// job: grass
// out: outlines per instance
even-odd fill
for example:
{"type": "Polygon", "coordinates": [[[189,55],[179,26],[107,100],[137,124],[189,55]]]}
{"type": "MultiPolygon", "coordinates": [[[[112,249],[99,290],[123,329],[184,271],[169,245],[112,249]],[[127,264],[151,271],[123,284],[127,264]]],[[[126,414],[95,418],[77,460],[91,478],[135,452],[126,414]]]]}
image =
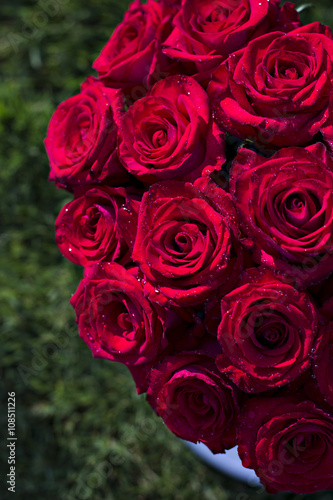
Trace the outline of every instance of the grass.
{"type": "MultiPolygon", "coordinates": [[[[48,164],[43,144],[49,119],[59,102],[78,92],[79,85],[91,71],[91,65],[127,7],[127,1],[121,4],[113,0],[39,0],[6,0],[1,3],[2,32],[0,36],[0,58],[2,71],[0,79],[0,211],[1,215],[0,258],[1,377],[2,387],[1,436],[7,437],[6,410],[7,392],[15,391],[17,429],[16,498],[22,500],[38,499],[59,500],[226,500],[267,500],[272,497],[262,490],[254,489],[217,473],[197,460],[182,442],[172,435],[147,405],[144,396],[137,396],[133,382],[126,368],[118,364],[93,359],[87,347],[78,337],[74,316],[69,300],[81,277],[81,269],[68,262],[60,255],[54,240],[54,221],[60,209],[71,197],[47,182],[48,164]]],[[[303,13],[303,21],[308,22],[315,18],[333,26],[333,13],[328,0],[303,13]]],[[[1,499],[14,497],[7,490],[6,482],[8,450],[2,441],[0,458],[5,462],[1,479],[1,499]]],[[[281,493],[273,498],[284,500],[306,498],[326,500],[332,498],[330,492],[301,496],[281,493]]]]}

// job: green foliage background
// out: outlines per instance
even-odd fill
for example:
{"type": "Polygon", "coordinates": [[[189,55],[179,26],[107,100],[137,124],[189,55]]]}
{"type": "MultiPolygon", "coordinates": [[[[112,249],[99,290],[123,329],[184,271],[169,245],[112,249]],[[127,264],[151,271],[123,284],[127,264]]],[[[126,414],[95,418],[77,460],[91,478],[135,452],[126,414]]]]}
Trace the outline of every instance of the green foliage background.
{"type": "MultiPolygon", "coordinates": [[[[69,298],[76,288],[81,277],[81,269],[68,262],[60,255],[54,240],[54,221],[63,204],[71,197],[47,182],[48,163],[43,144],[49,119],[58,104],[79,91],[79,85],[92,70],[90,66],[127,9],[128,0],[121,3],[116,0],[2,0],[0,7],[1,30],[0,35],[0,192],[1,232],[0,236],[1,400],[1,458],[3,462],[0,489],[0,498],[64,500],[159,500],[266,500],[272,496],[223,476],[198,461],[181,441],[171,434],[154,414],[142,396],[137,396],[131,377],[124,366],[102,360],[94,360],[85,344],[79,339],[69,298]],[[6,482],[8,452],[4,440],[7,436],[7,394],[10,390],[16,392],[17,431],[16,494],[8,493],[6,482]]],[[[318,20],[333,26],[333,13],[330,0],[322,0],[302,15],[303,22],[318,20]]],[[[274,498],[290,500],[295,498],[332,499],[332,492],[309,495],[278,494],[274,498]]]]}

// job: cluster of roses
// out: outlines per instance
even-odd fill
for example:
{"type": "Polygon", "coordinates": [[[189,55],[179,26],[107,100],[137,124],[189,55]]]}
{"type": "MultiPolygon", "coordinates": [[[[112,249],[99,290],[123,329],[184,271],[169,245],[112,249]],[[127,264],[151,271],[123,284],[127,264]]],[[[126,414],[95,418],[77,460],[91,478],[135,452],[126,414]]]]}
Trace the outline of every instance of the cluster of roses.
{"type": "Polygon", "coordinates": [[[74,194],[74,200],[64,206],[56,221],[56,240],[65,258],[85,267],[84,277],[71,301],[76,312],[80,335],[96,356],[124,363],[131,371],[139,393],[147,392],[147,400],[176,436],[195,442],[202,441],[215,453],[237,445],[244,467],[253,467],[269,491],[287,490],[306,494],[322,489],[333,489],[333,277],[333,100],[333,35],[329,28],[318,23],[302,26],[292,4],[279,5],[279,0],[149,0],[145,3],[135,0],[94,64],[99,78],[87,77],[79,94],[61,103],[51,119],[45,143],[51,166],[50,181],[74,194]]]}

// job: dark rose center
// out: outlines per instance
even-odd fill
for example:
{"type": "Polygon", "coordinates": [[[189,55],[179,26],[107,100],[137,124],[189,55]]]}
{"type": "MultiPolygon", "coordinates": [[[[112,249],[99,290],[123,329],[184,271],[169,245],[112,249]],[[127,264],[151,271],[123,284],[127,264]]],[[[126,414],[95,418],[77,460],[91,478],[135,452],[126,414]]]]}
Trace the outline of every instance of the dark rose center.
{"type": "MultiPolygon", "coordinates": [[[[110,297],[111,302],[104,305],[100,305],[99,310],[99,314],[98,321],[101,328],[103,329],[99,331],[105,330],[106,335],[110,332],[115,336],[126,339],[130,341],[135,339],[136,331],[133,321],[135,322],[135,317],[132,318],[126,305],[123,301],[119,300],[115,297],[110,297]]],[[[113,337],[113,342],[114,342],[116,337],[113,337]]]]}
{"type": "Polygon", "coordinates": [[[89,117],[85,116],[83,116],[79,119],[78,124],[79,131],[81,138],[82,142],[84,142],[86,138],[89,131],[90,125],[90,121],[89,117]]]}
{"type": "Polygon", "coordinates": [[[68,137],[67,141],[67,147],[69,156],[73,156],[74,158],[81,155],[88,149],[92,146],[92,142],[94,138],[90,131],[91,123],[91,119],[87,111],[83,110],[81,114],[76,119],[76,117],[69,121],[72,124],[72,128],[68,137]]]}
{"type": "Polygon", "coordinates": [[[299,75],[296,69],[297,68],[280,68],[280,74],[285,78],[291,80],[295,80],[299,78],[299,75]]]}
{"type": "Polygon", "coordinates": [[[298,193],[294,193],[287,197],[285,204],[285,209],[286,219],[290,222],[294,224],[298,221],[303,223],[309,219],[310,215],[307,202],[304,196],[298,193]]]}
{"type": "Polygon", "coordinates": [[[257,342],[262,346],[269,349],[276,349],[284,344],[287,336],[287,331],[284,323],[282,323],[280,318],[275,315],[265,315],[264,313],[255,319],[253,331],[257,342]]]}
{"type": "Polygon", "coordinates": [[[164,130],[157,130],[159,131],[155,131],[152,137],[152,144],[155,148],[159,148],[165,145],[166,144],[168,139],[168,135],[166,131],[164,130]]]}
{"type": "Polygon", "coordinates": [[[135,26],[131,25],[128,25],[126,29],[117,38],[116,52],[112,55],[119,53],[128,47],[129,44],[138,37],[138,30],[135,26]]]}
{"type": "Polygon", "coordinates": [[[287,200],[287,206],[288,210],[297,211],[301,211],[304,207],[304,200],[297,198],[291,198],[290,200],[287,200]],[[289,201],[289,204],[288,202],[289,201]]]}
{"type": "Polygon", "coordinates": [[[93,206],[87,210],[87,213],[82,217],[81,222],[82,220],[81,225],[85,225],[85,224],[89,223],[90,226],[96,226],[99,220],[101,215],[100,212],[96,206],[93,206]]]}
{"type": "Polygon", "coordinates": [[[87,225],[89,222],[89,216],[87,215],[83,215],[85,216],[82,216],[79,222],[81,226],[87,225]]]}
{"type": "Polygon", "coordinates": [[[164,249],[173,259],[177,259],[173,263],[177,262],[181,263],[183,259],[191,261],[196,261],[205,249],[205,227],[200,227],[204,225],[192,223],[190,221],[187,223],[177,222],[171,231],[169,228],[162,239],[164,249]]]}
{"type": "Polygon", "coordinates": [[[135,328],[131,317],[128,309],[125,303],[117,301],[113,303],[113,307],[110,308],[108,316],[111,324],[113,323],[113,329],[114,333],[128,340],[134,340],[135,336],[135,328]]]}
{"type": "Polygon", "coordinates": [[[240,4],[240,0],[226,0],[213,4],[213,6],[211,2],[202,2],[199,8],[199,17],[202,19],[203,23],[216,23],[220,24],[224,22],[240,4]]]}
{"type": "MultiPolygon", "coordinates": [[[[291,85],[291,87],[297,84],[297,80],[303,78],[308,79],[310,70],[309,67],[309,62],[306,54],[302,53],[302,46],[298,52],[297,48],[293,45],[283,48],[277,43],[277,45],[266,53],[263,60],[263,66],[268,74],[273,78],[276,79],[284,80],[286,85],[291,85]]],[[[276,81],[273,86],[277,83],[276,81]]]]}
{"type": "Polygon", "coordinates": [[[179,387],[176,394],[176,403],[192,428],[202,429],[203,427],[208,425],[214,417],[214,411],[209,397],[205,394],[197,387],[192,387],[186,384],[179,387]]]}
{"type": "Polygon", "coordinates": [[[306,434],[300,433],[288,441],[287,447],[292,455],[296,458],[300,458],[302,454],[304,454],[307,450],[313,446],[315,439],[313,435],[311,434],[306,434]]]}
{"type": "Polygon", "coordinates": [[[295,191],[289,194],[284,201],[283,213],[286,221],[296,227],[301,227],[313,217],[316,213],[318,209],[318,204],[310,194],[295,191]]]}
{"type": "Polygon", "coordinates": [[[203,394],[198,392],[190,392],[189,395],[188,402],[191,408],[198,413],[206,414],[211,408],[209,401],[206,395],[203,394]]]}
{"type": "Polygon", "coordinates": [[[128,311],[123,311],[125,312],[120,313],[118,317],[117,321],[119,328],[123,330],[125,338],[129,335],[132,336],[132,330],[133,326],[128,311]]]}
{"type": "Polygon", "coordinates": [[[216,7],[209,15],[207,19],[208,22],[213,22],[213,23],[218,21],[219,22],[224,20],[229,16],[229,12],[227,9],[223,9],[220,7],[216,7]]]}
{"type": "Polygon", "coordinates": [[[191,242],[191,238],[187,235],[183,233],[180,233],[176,235],[175,240],[175,250],[181,252],[181,253],[188,252],[191,248],[192,247],[191,242]]]}
{"type": "Polygon", "coordinates": [[[281,333],[279,330],[271,328],[267,328],[257,336],[258,339],[262,345],[269,348],[276,347],[276,346],[279,342],[281,338],[281,333]]]}
{"type": "Polygon", "coordinates": [[[80,219],[79,223],[80,223],[82,234],[83,235],[88,238],[93,238],[96,232],[98,223],[100,219],[100,213],[96,207],[91,207],[80,219]]]}
{"type": "Polygon", "coordinates": [[[285,72],[285,77],[289,79],[296,79],[298,78],[298,74],[295,68],[288,68],[285,72]]]}

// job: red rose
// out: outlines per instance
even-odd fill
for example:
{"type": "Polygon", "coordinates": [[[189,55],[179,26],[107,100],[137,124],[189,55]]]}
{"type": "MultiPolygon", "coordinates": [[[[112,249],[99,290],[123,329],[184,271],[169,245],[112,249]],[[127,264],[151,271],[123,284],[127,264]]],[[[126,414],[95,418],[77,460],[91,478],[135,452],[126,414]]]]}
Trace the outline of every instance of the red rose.
{"type": "Polygon", "coordinates": [[[237,433],[239,442],[238,450],[244,466],[255,470],[268,492],[273,493],[280,491],[290,491],[301,494],[307,494],[326,489],[333,490],[333,474],[332,470],[333,456],[333,417],[317,407],[312,401],[304,401],[291,397],[275,397],[273,398],[256,398],[249,400],[246,406],[242,409],[239,428],[237,433]]]}
{"type": "Polygon", "coordinates": [[[214,365],[214,361],[208,356],[198,353],[185,353],[181,355],[167,357],[155,368],[151,371],[148,382],[147,400],[172,432],[181,438],[193,442],[202,441],[215,453],[223,452],[227,449],[235,446],[235,427],[234,423],[238,410],[239,395],[236,388],[220,376],[214,365]]]}
{"type": "Polygon", "coordinates": [[[135,102],[129,109],[121,120],[120,131],[121,139],[119,147],[119,157],[128,171],[146,183],[152,183],[159,180],[174,179],[194,180],[203,173],[207,174],[214,170],[220,170],[225,160],[224,153],[224,135],[211,120],[207,94],[197,82],[190,77],[178,76],[173,76],[160,81],[153,88],[149,95],[135,102]]]}
{"type": "Polygon", "coordinates": [[[104,263],[95,265],[86,269],[86,273],[71,301],[76,313],[80,336],[90,348],[94,356],[124,363],[128,365],[140,365],[156,359],[157,355],[167,344],[164,333],[162,309],[157,312],[156,306],[152,304],[144,296],[141,282],[136,278],[136,270],[128,271],[118,264],[114,263],[104,263]]]}
{"type": "Polygon", "coordinates": [[[285,31],[289,31],[299,26],[299,18],[297,13],[289,2],[279,9],[279,0],[257,2],[257,0],[218,0],[213,2],[206,0],[183,0],[181,8],[174,20],[174,29],[164,44],[164,53],[171,57],[184,62],[194,62],[198,73],[211,71],[233,52],[245,46],[250,40],[275,28],[285,31]]]}
{"type": "Polygon", "coordinates": [[[326,401],[333,407],[333,322],[330,322],[327,328],[314,359],[313,370],[318,383],[319,388],[326,401]]]}
{"type": "Polygon", "coordinates": [[[236,214],[229,195],[207,178],[201,178],[195,185],[174,181],[153,184],[143,197],[140,208],[137,235],[133,250],[132,259],[137,262],[146,279],[145,291],[152,300],[167,305],[183,306],[201,304],[218,289],[230,290],[237,279],[242,268],[242,254],[235,238],[237,230],[236,214]]]}
{"type": "Polygon", "coordinates": [[[117,138],[117,127],[114,120],[119,109],[123,107],[123,96],[121,92],[106,88],[93,77],[88,77],[81,87],[81,93],[60,104],[50,120],[47,136],[45,140],[45,146],[49,157],[51,170],[49,180],[54,181],[57,186],[72,191],[76,186],[89,184],[102,181],[107,184],[116,185],[127,180],[128,175],[120,163],[116,152],[117,138]]]}
{"type": "Polygon", "coordinates": [[[250,42],[247,47],[230,56],[217,71],[208,89],[217,122],[229,133],[243,138],[255,140],[258,144],[274,148],[289,146],[307,145],[328,119],[333,78],[332,62],[333,46],[332,33],[330,29],[318,23],[314,23],[288,33],[276,32],[264,35],[250,42]]]}
{"type": "Polygon", "coordinates": [[[216,363],[219,370],[230,378],[238,387],[247,392],[261,392],[269,389],[283,386],[294,380],[302,373],[309,369],[311,364],[311,357],[315,349],[319,334],[318,329],[318,318],[316,310],[309,297],[305,292],[301,293],[278,278],[271,270],[262,268],[246,270],[237,288],[225,296],[221,302],[222,320],[218,329],[218,339],[222,348],[222,354],[217,357],[216,363]]]}
{"type": "Polygon", "coordinates": [[[123,88],[126,92],[130,92],[131,98],[135,100],[144,96],[147,90],[157,81],[177,71],[178,67],[173,68],[174,63],[161,52],[161,44],[166,38],[170,32],[171,17],[175,11],[165,2],[149,0],[143,5],[140,0],[134,0],[125,14],[123,22],[116,28],[110,39],[93,65],[103,83],[107,86],[115,88],[123,88]]]}
{"type": "Polygon", "coordinates": [[[74,200],[66,204],[61,211],[56,221],[56,240],[60,250],[65,257],[76,264],[87,266],[105,259],[113,260],[123,257],[128,248],[119,224],[119,215],[123,209],[132,210],[132,217],[138,219],[134,208],[138,209],[139,202],[128,196],[124,188],[113,188],[105,186],[95,186],[87,190],[76,191],[76,196],[74,200]]]}
{"type": "Polygon", "coordinates": [[[246,236],[253,242],[253,259],[258,263],[264,264],[282,271],[289,275],[294,276],[299,286],[306,286],[324,279],[333,269],[333,161],[321,143],[305,148],[284,148],[268,159],[246,149],[240,149],[231,169],[230,189],[240,218],[241,227],[246,236]]]}

